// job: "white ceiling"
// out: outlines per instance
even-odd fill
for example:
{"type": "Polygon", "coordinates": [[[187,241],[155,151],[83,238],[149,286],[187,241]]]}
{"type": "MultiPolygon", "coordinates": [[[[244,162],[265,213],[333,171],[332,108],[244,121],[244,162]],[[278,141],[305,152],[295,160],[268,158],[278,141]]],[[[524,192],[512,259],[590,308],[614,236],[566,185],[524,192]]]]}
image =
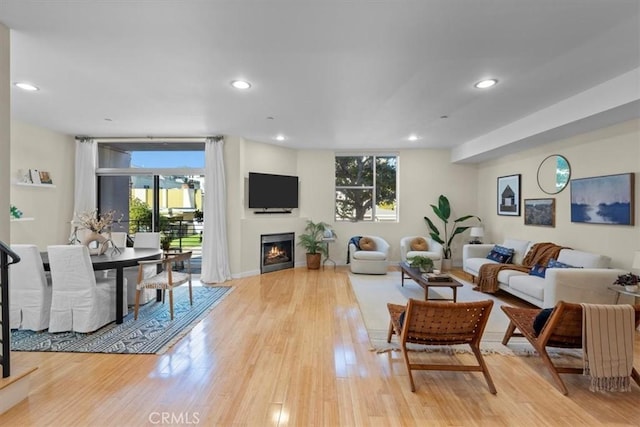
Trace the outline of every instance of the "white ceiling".
{"type": "Polygon", "coordinates": [[[0,21],[11,30],[11,81],[29,81],[42,89],[34,94],[11,88],[12,115],[16,119],[72,135],[143,137],[200,136],[226,134],[300,149],[373,150],[432,147],[458,148],[454,161],[478,161],[503,151],[548,140],[550,132],[562,135],[587,129],[595,123],[611,123],[640,115],[640,0],[369,0],[333,1],[309,0],[53,1],[0,0],[0,21]],[[473,88],[475,82],[488,76],[501,80],[496,87],[483,91],[473,88]],[[242,93],[232,88],[228,82],[240,78],[250,81],[254,87],[242,93]],[[606,100],[610,83],[624,75],[624,86],[615,85],[621,96],[606,100]],[[572,112],[582,97],[589,100],[589,111],[572,112]],[[597,87],[605,96],[584,97],[597,87]],[[277,133],[287,136],[284,142],[274,141],[277,133]],[[407,141],[410,134],[420,135],[418,142],[407,141]]]}

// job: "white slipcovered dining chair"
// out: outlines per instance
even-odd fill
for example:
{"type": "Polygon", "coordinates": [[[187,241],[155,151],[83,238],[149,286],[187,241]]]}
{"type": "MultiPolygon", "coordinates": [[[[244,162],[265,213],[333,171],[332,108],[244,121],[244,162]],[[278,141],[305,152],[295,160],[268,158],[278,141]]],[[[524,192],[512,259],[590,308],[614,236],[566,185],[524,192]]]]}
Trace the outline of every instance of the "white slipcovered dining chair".
{"type": "Polygon", "coordinates": [[[408,262],[409,259],[415,256],[421,256],[432,259],[434,263],[433,269],[441,269],[441,265],[443,253],[443,249],[442,245],[431,238],[426,236],[407,236],[400,239],[400,249],[401,261],[408,262]],[[426,243],[426,248],[420,247],[422,242],[426,243]],[[412,249],[412,243],[414,247],[412,249]]]}
{"type": "Polygon", "coordinates": [[[10,329],[27,329],[35,331],[46,330],[49,326],[52,291],[51,282],[45,273],[42,258],[36,245],[28,244],[12,244],[11,249],[20,256],[20,262],[10,266],[9,271],[10,329]]]}
{"type": "MultiPolygon", "coordinates": [[[[82,245],[53,245],[48,247],[48,251],[52,282],[52,297],[49,332],[75,331],[84,333],[94,331],[115,320],[116,288],[115,278],[97,278],[93,270],[88,248],[82,245]]],[[[125,277],[124,282],[124,301],[126,301],[127,283],[125,277]]],[[[126,303],[123,308],[126,314],[126,303]]]]}
{"type": "Polygon", "coordinates": [[[352,239],[349,244],[349,253],[350,269],[352,273],[361,274],[386,274],[389,266],[389,257],[390,245],[382,238],[378,236],[362,236],[359,240],[359,244],[357,247],[352,239]]]}
{"type": "MultiPolygon", "coordinates": [[[[138,232],[135,234],[133,246],[135,248],[149,248],[160,249],[160,239],[161,237],[159,232],[138,232]]],[[[136,286],[138,275],[138,267],[132,267],[124,269],[124,274],[128,281],[127,289],[128,288],[126,301],[128,305],[134,305],[135,303],[136,286]]],[[[155,292],[151,289],[145,289],[141,292],[139,304],[145,304],[150,301],[155,299],[155,292]]],[[[154,276],[157,272],[156,266],[147,266],[144,270],[144,277],[154,276]]]]}

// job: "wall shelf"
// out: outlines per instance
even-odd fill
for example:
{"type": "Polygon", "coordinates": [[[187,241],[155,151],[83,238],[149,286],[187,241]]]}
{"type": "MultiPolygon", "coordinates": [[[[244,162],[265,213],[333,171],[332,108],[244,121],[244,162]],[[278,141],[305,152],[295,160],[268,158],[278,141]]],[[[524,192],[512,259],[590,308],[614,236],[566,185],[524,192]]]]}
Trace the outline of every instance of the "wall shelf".
{"type": "Polygon", "coordinates": [[[40,187],[55,188],[56,186],[57,185],[51,184],[42,184],[28,183],[18,182],[14,182],[14,185],[20,186],[35,187],[40,187]]]}
{"type": "Polygon", "coordinates": [[[23,217],[19,218],[11,218],[10,221],[13,222],[34,221],[33,220],[35,219],[31,217],[23,217]]]}

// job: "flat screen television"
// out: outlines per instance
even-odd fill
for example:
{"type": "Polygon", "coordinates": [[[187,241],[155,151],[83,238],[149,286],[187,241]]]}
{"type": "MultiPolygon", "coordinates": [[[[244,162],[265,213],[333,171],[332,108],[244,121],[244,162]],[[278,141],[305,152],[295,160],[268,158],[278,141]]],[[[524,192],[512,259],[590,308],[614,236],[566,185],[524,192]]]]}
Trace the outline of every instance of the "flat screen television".
{"type": "Polygon", "coordinates": [[[298,177],[294,176],[270,174],[249,172],[249,184],[248,207],[255,209],[269,209],[273,208],[286,209],[298,208],[298,177]]]}

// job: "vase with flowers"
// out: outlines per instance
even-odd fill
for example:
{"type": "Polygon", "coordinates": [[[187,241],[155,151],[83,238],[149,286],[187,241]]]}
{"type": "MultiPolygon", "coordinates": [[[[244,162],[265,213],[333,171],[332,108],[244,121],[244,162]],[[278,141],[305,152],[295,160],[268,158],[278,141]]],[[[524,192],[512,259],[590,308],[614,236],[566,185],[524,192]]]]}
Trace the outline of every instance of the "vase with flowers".
{"type": "Polygon", "coordinates": [[[640,277],[632,273],[627,274],[621,275],[620,274],[614,283],[614,285],[619,285],[624,286],[626,291],[633,292],[637,291],[639,287],[638,284],[640,281],[640,277]]]}
{"type": "Polygon", "coordinates": [[[122,219],[123,215],[116,219],[116,211],[112,210],[99,214],[97,210],[84,212],[77,214],[75,223],[78,228],[88,230],[88,231],[80,243],[88,247],[91,255],[101,255],[107,250],[110,239],[111,228],[114,222],[118,222],[122,219]],[[93,247],[94,241],[98,247],[93,247]]]}

